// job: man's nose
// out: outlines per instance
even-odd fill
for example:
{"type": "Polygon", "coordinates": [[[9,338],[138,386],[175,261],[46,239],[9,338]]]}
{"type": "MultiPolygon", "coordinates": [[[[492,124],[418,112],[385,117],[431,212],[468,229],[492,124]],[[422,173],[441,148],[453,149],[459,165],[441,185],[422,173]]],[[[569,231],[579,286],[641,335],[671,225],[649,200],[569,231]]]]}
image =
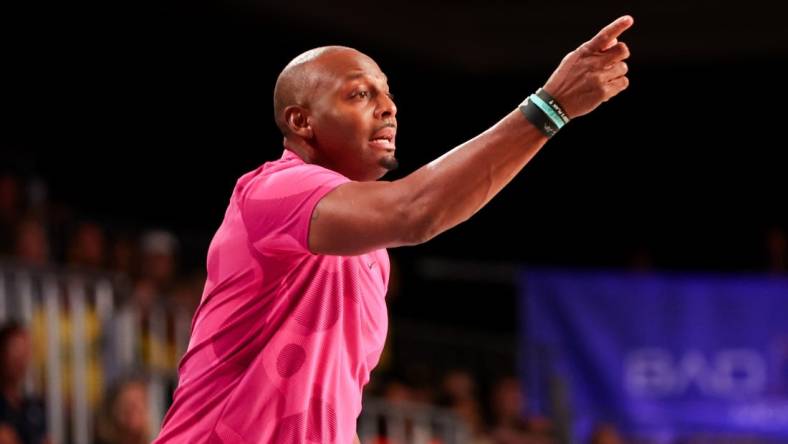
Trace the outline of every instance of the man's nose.
{"type": "Polygon", "coordinates": [[[395,117],[397,112],[397,108],[392,98],[385,94],[380,94],[379,96],[378,105],[376,109],[376,117],[379,119],[383,119],[395,117]]]}

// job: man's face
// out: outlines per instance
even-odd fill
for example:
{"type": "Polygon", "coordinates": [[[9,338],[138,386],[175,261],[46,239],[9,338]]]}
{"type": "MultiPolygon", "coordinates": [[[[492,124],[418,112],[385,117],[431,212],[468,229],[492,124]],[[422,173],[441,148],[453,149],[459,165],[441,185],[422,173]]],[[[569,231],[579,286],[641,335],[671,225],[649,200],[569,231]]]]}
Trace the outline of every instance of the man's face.
{"type": "Polygon", "coordinates": [[[325,54],[315,61],[319,73],[311,103],[311,123],[314,133],[314,143],[320,156],[318,162],[354,180],[366,181],[379,179],[388,171],[398,167],[395,154],[396,118],[397,110],[389,90],[387,79],[375,62],[363,54],[348,49],[325,54]]]}

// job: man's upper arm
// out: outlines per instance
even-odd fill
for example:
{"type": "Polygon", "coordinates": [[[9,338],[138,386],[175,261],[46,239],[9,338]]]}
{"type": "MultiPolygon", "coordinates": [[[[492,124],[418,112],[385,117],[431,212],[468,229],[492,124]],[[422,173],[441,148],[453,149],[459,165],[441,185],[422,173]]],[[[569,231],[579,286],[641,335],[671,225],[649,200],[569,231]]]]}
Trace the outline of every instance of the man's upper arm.
{"type": "Polygon", "coordinates": [[[309,250],[315,254],[349,255],[363,254],[377,249],[418,243],[418,230],[413,222],[413,211],[406,206],[403,187],[396,183],[379,181],[377,182],[350,182],[339,186],[324,196],[318,203],[313,212],[309,230],[309,250]]]}
{"type": "Polygon", "coordinates": [[[292,251],[304,253],[339,255],[357,255],[383,248],[416,243],[418,230],[413,229],[413,211],[407,208],[407,186],[401,182],[353,182],[338,173],[313,165],[302,165],[261,178],[250,185],[241,202],[241,212],[250,242],[259,251],[292,251]]]}
{"type": "Polygon", "coordinates": [[[308,229],[314,208],[324,195],[349,180],[338,173],[313,165],[301,165],[256,178],[247,185],[239,203],[241,213],[250,243],[260,252],[291,252],[308,253],[308,229]]]}

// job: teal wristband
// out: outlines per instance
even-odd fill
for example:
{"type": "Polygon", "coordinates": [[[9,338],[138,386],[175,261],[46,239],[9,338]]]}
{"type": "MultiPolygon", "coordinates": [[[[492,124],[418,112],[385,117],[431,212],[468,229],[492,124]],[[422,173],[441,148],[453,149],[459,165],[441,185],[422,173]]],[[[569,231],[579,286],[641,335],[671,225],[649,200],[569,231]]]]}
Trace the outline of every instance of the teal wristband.
{"type": "Polygon", "coordinates": [[[540,88],[536,91],[536,95],[541,98],[545,102],[561,117],[564,123],[569,123],[570,119],[564,109],[563,109],[555,98],[542,88],[540,88]]]}
{"type": "Polygon", "coordinates": [[[558,129],[560,129],[564,126],[565,122],[553,109],[550,105],[543,101],[540,97],[533,93],[528,99],[550,118],[558,129]]]}
{"type": "Polygon", "coordinates": [[[547,137],[550,138],[558,132],[558,128],[548,116],[530,100],[528,98],[518,107],[528,121],[532,124],[547,137]]]}

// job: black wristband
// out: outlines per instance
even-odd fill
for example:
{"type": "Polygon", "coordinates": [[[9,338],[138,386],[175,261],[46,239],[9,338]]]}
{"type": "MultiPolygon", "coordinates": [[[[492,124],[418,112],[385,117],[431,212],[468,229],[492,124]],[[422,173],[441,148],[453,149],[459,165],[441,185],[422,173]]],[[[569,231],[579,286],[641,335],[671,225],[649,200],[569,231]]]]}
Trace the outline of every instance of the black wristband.
{"type": "Polygon", "coordinates": [[[558,128],[554,122],[540,109],[527,98],[519,107],[520,111],[524,114],[525,118],[541,131],[545,135],[549,138],[556,134],[558,132],[558,128]]]}
{"type": "Polygon", "coordinates": [[[554,97],[541,88],[536,91],[536,95],[549,105],[561,118],[564,123],[568,123],[570,119],[567,114],[554,97]]]}

